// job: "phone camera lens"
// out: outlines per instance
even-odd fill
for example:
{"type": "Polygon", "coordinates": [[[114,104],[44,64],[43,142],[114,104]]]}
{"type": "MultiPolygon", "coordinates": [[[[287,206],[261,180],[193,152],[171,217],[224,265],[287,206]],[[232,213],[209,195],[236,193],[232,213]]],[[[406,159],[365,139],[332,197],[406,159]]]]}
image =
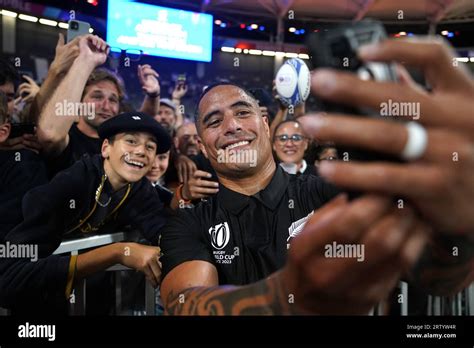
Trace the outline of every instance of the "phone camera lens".
{"type": "Polygon", "coordinates": [[[78,28],[78,23],[75,21],[71,21],[70,25],[72,30],[77,30],[78,28]]]}

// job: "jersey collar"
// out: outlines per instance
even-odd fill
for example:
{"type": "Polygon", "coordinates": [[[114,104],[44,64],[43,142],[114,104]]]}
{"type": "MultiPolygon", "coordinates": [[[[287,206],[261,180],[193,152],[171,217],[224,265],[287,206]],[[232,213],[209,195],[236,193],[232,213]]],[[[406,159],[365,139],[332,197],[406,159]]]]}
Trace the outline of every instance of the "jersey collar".
{"type": "Polygon", "coordinates": [[[234,214],[238,214],[244,208],[248,206],[251,197],[253,197],[259,201],[264,205],[271,210],[275,210],[286,191],[289,181],[289,177],[280,166],[276,166],[276,169],[270,183],[262,190],[252,196],[248,196],[231,190],[222,185],[217,195],[218,200],[222,203],[225,208],[234,214]]]}

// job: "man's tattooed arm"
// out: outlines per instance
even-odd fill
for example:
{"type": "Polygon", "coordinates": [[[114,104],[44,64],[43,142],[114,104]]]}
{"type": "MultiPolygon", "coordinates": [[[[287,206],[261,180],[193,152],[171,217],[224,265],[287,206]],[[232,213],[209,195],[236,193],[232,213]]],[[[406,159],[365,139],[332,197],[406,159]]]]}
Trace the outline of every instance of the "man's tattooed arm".
{"type": "Polygon", "coordinates": [[[165,308],[166,314],[173,315],[284,315],[295,314],[291,297],[284,293],[278,275],[274,274],[273,276],[252,284],[244,286],[227,286],[199,287],[189,288],[179,293],[172,291],[167,296],[165,308]]]}
{"type": "Polygon", "coordinates": [[[410,275],[411,281],[425,291],[433,295],[444,296],[449,296],[457,293],[474,281],[474,241],[465,237],[438,236],[432,238],[422,257],[415,268],[410,275]]]}

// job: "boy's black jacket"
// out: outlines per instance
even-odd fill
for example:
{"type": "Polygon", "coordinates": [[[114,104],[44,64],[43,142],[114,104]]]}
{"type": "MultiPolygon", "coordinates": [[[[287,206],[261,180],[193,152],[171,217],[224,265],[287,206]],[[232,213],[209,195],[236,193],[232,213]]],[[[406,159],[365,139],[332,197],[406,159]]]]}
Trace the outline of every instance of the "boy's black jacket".
{"type": "MultiPolygon", "coordinates": [[[[38,245],[38,260],[34,262],[24,258],[6,258],[0,260],[0,304],[6,307],[22,301],[41,301],[45,303],[52,301],[56,303],[66,301],[65,295],[70,255],[52,255],[64,238],[66,233],[90,212],[94,205],[96,191],[104,174],[103,160],[99,154],[92,157],[86,156],[67,169],[59,173],[47,184],[34,188],[25,195],[22,206],[24,221],[7,234],[4,243],[38,245]]],[[[129,225],[141,231],[144,237],[155,246],[158,242],[160,231],[165,222],[163,205],[151,183],[145,177],[132,185],[129,196],[115,214],[113,221],[109,221],[105,226],[108,232],[111,226],[117,231],[121,228],[129,225]]],[[[109,184],[104,190],[111,189],[109,184]]]]}

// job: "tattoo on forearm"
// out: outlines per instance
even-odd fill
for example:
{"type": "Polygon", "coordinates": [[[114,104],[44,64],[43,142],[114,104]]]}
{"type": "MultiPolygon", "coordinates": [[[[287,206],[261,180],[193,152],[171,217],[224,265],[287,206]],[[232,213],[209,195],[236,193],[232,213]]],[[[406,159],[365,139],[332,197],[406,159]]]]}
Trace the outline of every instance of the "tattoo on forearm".
{"type": "Polygon", "coordinates": [[[168,295],[166,303],[166,313],[172,315],[253,315],[292,314],[292,304],[289,303],[288,297],[278,284],[279,280],[275,277],[271,277],[250,285],[240,287],[228,286],[190,288],[178,294],[172,292],[168,295]]]}

